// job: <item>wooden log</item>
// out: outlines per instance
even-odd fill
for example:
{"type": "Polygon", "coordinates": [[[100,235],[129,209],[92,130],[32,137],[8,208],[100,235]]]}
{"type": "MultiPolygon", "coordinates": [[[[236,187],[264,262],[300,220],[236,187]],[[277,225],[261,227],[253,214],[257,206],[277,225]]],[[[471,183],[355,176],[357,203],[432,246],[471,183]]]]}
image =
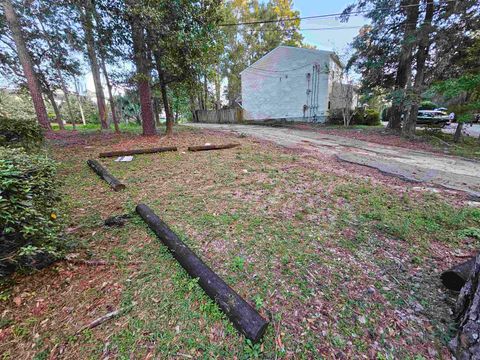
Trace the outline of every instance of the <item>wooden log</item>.
{"type": "Polygon", "coordinates": [[[140,154],[146,154],[155,153],[166,152],[177,151],[177,147],[159,147],[157,148],[137,149],[127,150],[104,152],[100,153],[99,156],[100,158],[113,157],[124,156],[140,154]]]}
{"type": "Polygon", "coordinates": [[[233,144],[215,145],[210,145],[192,146],[188,147],[188,150],[194,152],[201,151],[216,150],[227,149],[236,147],[240,146],[240,144],[236,144],[232,143],[233,144]]]}
{"type": "Polygon", "coordinates": [[[456,336],[449,342],[449,347],[456,359],[460,360],[473,359],[480,359],[480,290],[479,286],[480,266],[480,256],[473,259],[475,259],[471,273],[468,280],[462,288],[457,301],[455,309],[455,313],[459,326],[456,336]]]}
{"type": "Polygon", "coordinates": [[[100,163],[95,160],[89,159],[88,161],[87,159],[87,164],[103,179],[116,191],[117,191],[121,190],[125,188],[125,185],[123,184],[117,179],[110,174],[100,163]]]}
{"type": "Polygon", "coordinates": [[[476,257],[472,257],[472,258],[465,262],[458,264],[447,270],[442,273],[440,277],[443,284],[448,289],[456,291],[460,291],[467,281],[474,267],[475,263],[476,257]]]}
{"type": "Polygon", "coordinates": [[[181,241],[178,237],[149,207],[143,204],[139,204],[136,208],[137,212],[154,232],[157,236],[169,249],[175,258],[192,278],[198,278],[198,283],[210,298],[215,301],[237,329],[253,342],[259,341],[263,335],[269,323],[248,303],[232,289],[181,241]]]}

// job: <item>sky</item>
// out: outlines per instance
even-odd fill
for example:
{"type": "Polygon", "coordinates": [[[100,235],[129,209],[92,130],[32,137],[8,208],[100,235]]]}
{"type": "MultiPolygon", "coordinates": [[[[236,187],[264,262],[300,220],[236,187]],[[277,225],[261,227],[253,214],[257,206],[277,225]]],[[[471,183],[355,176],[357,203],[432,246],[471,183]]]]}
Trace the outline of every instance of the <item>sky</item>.
{"type": "MultiPolygon", "coordinates": [[[[329,30],[315,31],[310,31],[306,30],[302,32],[305,42],[315,46],[319,49],[324,50],[331,50],[335,51],[340,55],[344,54],[348,46],[353,40],[358,33],[360,27],[368,22],[363,16],[352,16],[347,23],[341,23],[338,18],[331,18],[309,19],[302,20],[300,28],[312,28],[333,27],[340,26],[345,27],[358,26],[358,28],[352,29],[329,30]]],[[[324,14],[341,13],[346,7],[354,2],[354,0],[293,0],[293,8],[299,11],[301,17],[319,15],[324,14]]]]}

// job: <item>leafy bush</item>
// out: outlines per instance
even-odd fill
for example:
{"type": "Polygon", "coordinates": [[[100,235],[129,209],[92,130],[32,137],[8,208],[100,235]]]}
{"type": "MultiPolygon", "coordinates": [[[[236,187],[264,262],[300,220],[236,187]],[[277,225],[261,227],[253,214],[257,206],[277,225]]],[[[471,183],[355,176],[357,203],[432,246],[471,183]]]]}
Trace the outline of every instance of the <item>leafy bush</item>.
{"type": "Polygon", "coordinates": [[[37,150],[43,142],[43,133],[35,118],[26,113],[18,113],[14,114],[5,112],[0,109],[0,146],[21,147],[28,151],[37,150]]]}
{"type": "Polygon", "coordinates": [[[56,164],[44,154],[30,154],[19,148],[12,148],[0,147],[0,273],[11,272],[7,269],[30,262],[32,257],[39,254],[54,254],[58,248],[56,237],[57,227],[55,205],[58,199],[56,191],[56,164]]]}
{"type": "Polygon", "coordinates": [[[422,100],[419,107],[420,110],[433,110],[437,108],[439,106],[431,101],[427,100],[422,100]]]}
{"type": "Polygon", "coordinates": [[[381,124],[380,120],[380,116],[379,112],[373,109],[366,109],[358,108],[352,120],[352,124],[359,125],[376,126],[381,124]]]}
{"type": "Polygon", "coordinates": [[[331,109],[333,110],[329,110],[329,113],[326,122],[328,123],[326,124],[337,125],[343,125],[343,118],[342,114],[341,109],[331,109]]]}

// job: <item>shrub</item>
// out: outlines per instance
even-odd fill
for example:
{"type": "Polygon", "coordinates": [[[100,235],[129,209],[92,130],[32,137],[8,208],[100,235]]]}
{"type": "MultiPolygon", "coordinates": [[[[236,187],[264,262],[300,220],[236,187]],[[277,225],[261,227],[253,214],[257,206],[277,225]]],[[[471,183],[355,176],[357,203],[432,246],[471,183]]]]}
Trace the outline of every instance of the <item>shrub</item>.
{"type": "Polygon", "coordinates": [[[31,263],[34,256],[41,254],[55,254],[58,248],[56,234],[58,226],[56,219],[55,205],[58,199],[56,191],[56,164],[44,154],[30,154],[19,148],[12,148],[0,147],[0,274],[12,271],[16,266],[31,263]]]}
{"type": "Polygon", "coordinates": [[[342,113],[340,109],[332,109],[334,110],[330,110],[326,122],[331,125],[343,125],[343,118],[342,113]]]}
{"type": "Polygon", "coordinates": [[[422,100],[419,107],[420,110],[433,110],[439,107],[438,106],[438,105],[428,100],[422,100]]]}
{"type": "Polygon", "coordinates": [[[359,125],[376,126],[381,124],[380,121],[380,116],[379,112],[373,109],[357,109],[357,110],[352,120],[352,124],[359,125]]]}
{"type": "Polygon", "coordinates": [[[35,118],[27,114],[15,113],[10,113],[0,110],[0,146],[19,147],[23,147],[25,150],[30,151],[37,150],[43,142],[43,133],[35,118]]]}

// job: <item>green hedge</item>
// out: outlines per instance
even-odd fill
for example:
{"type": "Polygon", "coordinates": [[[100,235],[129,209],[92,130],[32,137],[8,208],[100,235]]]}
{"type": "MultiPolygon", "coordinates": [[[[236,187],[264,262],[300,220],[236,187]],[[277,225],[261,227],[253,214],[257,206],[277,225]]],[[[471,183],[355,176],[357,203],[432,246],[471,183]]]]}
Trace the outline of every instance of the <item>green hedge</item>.
{"type": "Polygon", "coordinates": [[[20,148],[14,148],[0,147],[0,260],[0,273],[8,273],[10,268],[30,262],[33,257],[39,254],[55,254],[58,248],[57,237],[57,226],[55,205],[58,201],[55,163],[44,154],[31,154],[20,148]]]}
{"type": "Polygon", "coordinates": [[[22,116],[18,114],[9,114],[4,111],[0,110],[0,146],[21,147],[29,151],[34,151],[39,149],[43,142],[43,133],[41,128],[34,117],[24,115],[22,116]]]}

